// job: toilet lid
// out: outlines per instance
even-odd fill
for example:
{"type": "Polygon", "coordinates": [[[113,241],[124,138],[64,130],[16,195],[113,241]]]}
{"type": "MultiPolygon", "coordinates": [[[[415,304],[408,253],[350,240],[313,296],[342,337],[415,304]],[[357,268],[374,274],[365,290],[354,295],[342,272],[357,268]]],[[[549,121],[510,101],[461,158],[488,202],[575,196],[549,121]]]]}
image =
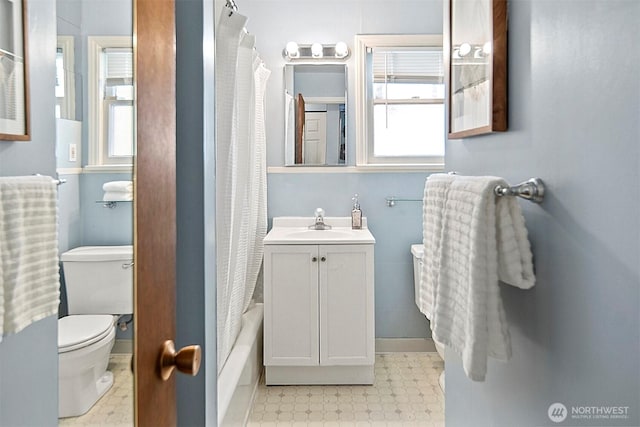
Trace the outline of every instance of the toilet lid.
{"type": "Polygon", "coordinates": [[[90,345],[106,337],[112,331],[114,324],[114,318],[110,315],[72,315],[58,319],[58,347],[59,353],[71,351],[90,345]]]}

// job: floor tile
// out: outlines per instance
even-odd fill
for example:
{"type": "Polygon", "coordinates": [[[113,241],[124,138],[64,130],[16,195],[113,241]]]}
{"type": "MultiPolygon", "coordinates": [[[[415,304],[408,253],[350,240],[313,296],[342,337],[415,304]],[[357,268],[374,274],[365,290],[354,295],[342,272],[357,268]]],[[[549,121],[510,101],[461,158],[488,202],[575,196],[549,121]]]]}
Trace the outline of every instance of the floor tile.
{"type": "Polygon", "coordinates": [[[375,381],[373,386],[266,386],[263,378],[259,385],[254,406],[247,426],[255,427],[318,426],[358,427],[385,426],[421,426],[444,427],[444,396],[438,384],[438,378],[443,369],[443,362],[436,353],[385,353],[376,355],[375,370],[375,381]],[[285,401],[285,396],[296,395],[293,406],[290,400],[285,401]],[[271,404],[265,405],[272,396],[271,404]]]}

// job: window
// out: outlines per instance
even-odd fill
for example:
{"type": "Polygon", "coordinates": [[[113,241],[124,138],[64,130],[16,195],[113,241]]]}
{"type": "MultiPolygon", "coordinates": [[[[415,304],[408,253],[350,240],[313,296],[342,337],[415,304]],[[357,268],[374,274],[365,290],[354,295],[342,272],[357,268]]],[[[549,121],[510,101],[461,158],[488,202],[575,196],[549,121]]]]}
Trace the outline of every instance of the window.
{"type": "Polygon", "coordinates": [[[57,40],[56,59],[56,76],[55,95],[56,99],[55,114],[56,118],[60,118],[74,120],[82,120],[76,113],[75,87],[74,58],[74,40],[73,36],[58,36],[57,40]]]}
{"type": "Polygon", "coordinates": [[[118,170],[123,167],[129,167],[133,164],[135,127],[134,116],[133,57],[131,37],[89,37],[89,147],[89,165],[100,169],[111,168],[118,170]]]}
{"type": "Polygon", "coordinates": [[[433,169],[442,169],[444,161],[445,122],[444,109],[444,72],[442,48],[442,37],[438,35],[369,35],[356,37],[357,73],[357,166],[427,166],[433,169]]]}

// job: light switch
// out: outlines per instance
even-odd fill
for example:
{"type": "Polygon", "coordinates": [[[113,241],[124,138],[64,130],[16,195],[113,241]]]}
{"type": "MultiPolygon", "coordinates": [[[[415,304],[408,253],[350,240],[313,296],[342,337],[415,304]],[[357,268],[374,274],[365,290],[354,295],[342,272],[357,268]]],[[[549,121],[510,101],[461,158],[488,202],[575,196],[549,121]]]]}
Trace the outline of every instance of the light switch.
{"type": "Polygon", "coordinates": [[[70,162],[74,162],[77,161],[77,145],[75,144],[69,144],[69,160],[70,162]]]}

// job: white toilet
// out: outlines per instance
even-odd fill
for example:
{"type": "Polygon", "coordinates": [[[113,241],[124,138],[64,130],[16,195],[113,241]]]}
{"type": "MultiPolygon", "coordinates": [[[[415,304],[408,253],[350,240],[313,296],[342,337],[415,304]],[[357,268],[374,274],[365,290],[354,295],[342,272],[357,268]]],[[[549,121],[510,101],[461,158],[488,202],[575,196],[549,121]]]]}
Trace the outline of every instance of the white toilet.
{"type": "Polygon", "coordinates": [[[133,249],[131,245],[124,246],[91,246],[75,248],[61,255],[65,280],[69,315],[58,320],[59,384],[59,418],[77,416],[85,413],[109,390],[113,383],[113,374],[107,370],[110,353],[115,341],[115,328],[117,319],[120,315],[133,313],[133,249]]]}
{"type": "MultiPolygon", "coordinates": [[[[420,283],[421,273],[424,256],[424,246],[421,244],[411,245],[411,252],[413,256],[414,277],[415,297],[415,303],[419,306],[421,288],[420,283]]],[[[442,359],[444,361],[444,345],[434,339],[436,350],[442,359]]],[[[445,376],[444,369],[439,378],[439,383],[443,393],[445,390],[445,376]]]]}

